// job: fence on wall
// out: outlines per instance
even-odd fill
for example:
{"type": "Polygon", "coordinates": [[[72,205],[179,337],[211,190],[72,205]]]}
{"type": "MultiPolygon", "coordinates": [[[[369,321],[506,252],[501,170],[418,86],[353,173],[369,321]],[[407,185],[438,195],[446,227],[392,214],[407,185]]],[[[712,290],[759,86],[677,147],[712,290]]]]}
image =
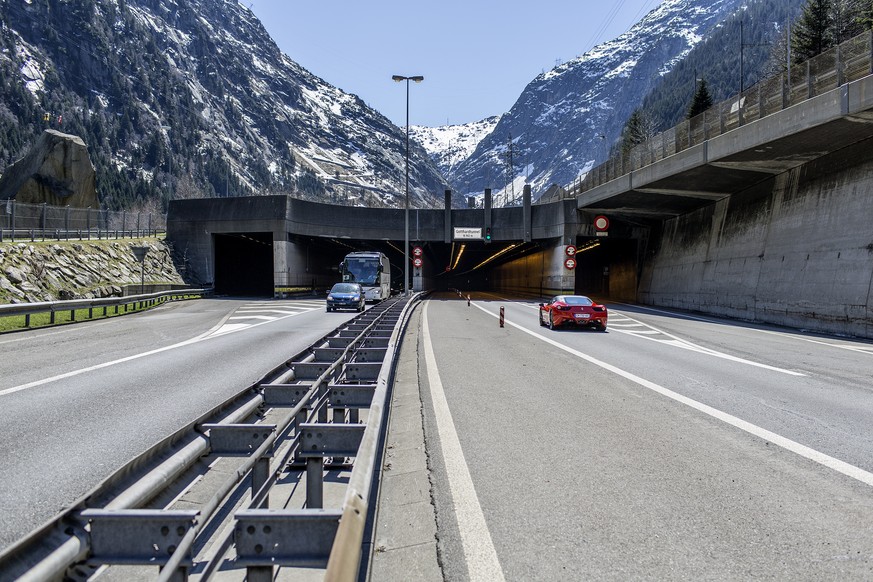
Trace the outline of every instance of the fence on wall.
{"type": "Polygon", "coordinates": [[[750,122],[772,114],[873,73],[873,30],[869,30],[805,62],[795,65],[780,75],[766,79],[738,95],[717,104],[700,115],[687,119],[675,126],[634,147],[627,154],[618,153],[590,171],[585,178],[566,187],[566,197],[572,197],[657,161],[677,153],[750,122]]]}
{"type": "Polygon", "coordinates": [[[0,242],[22,240],[55,240],[117,238],[153,236],[166,231],[167,214],[127,211],[113,211],[101,209],[50,206],[46,204],[28,204],[9,199],[0,202],[0,242]]]}

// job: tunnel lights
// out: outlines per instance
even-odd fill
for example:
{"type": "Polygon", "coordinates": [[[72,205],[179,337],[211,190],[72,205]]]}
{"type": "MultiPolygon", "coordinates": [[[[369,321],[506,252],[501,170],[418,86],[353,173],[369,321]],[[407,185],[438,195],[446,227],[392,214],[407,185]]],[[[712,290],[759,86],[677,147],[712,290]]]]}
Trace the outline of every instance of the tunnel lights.
{"type": "Polygon", "coordinates": [[[494,260],[500,256],[508,252],[518,246],[519,242],[511,245],[492,255],[471,269],[470,271],[473,271],[494,260]]]}
{"type": "Polygon", "coordinates": [[[600,241],[595,240],[589,241],[583,245],[577,248],[576,254],[590,250],[591,250],[601,245],[600,241]]]}
{"type": "Polygon", "coordinates": [[[458,254],[451,268],[452,270],[456,269],[459,262],[465,250],[466,246],[465,244],[462,244],[459,249],[458,254]]]}

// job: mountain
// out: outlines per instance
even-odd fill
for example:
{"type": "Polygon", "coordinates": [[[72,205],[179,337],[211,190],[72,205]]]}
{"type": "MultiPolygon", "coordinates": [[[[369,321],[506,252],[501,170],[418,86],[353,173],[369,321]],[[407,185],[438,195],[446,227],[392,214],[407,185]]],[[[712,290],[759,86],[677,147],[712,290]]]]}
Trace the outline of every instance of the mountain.
{"type": "Polygon", "coordinates": [[[435,127],[417,126],[410,126],[410,138],[420,144],[435,162],[445,178],[451,183],[453,181],[454,171],[460,163],[470,157],[476,147],[487,135],[491,133],[499,121],[501,116],[493,116],[483,120],[464,124],[435,127]]]}
{"type": "MultiPolygon", "coordinates": [[[[356,97],[333,87],[284,56],[253,13],[236,0],[78,0],[66,3],[53,0],[0,0],[0,171],[23,154],[46,127],[83,137],[96,168],[98,193],[104,206],[113,209],[141,206],[175,197],[190,197],[286,193],[317,200],[380,206],[398,205],[404,191],[406,133],[356,97]]],[[[413,206],[441,206],[446,182],[425,151],[413,142],[410,149],[410,193],[413,206]]]]}
{"type": "Polygon", "coordinates": [[[511,201],[513,197],[506,189],[515,189],[526,180],[532,187],[535,198],[552,184],[567,185],[607,158],[612,144],[616,142],[628,117],[693,48],[743,4],[744,0],[666,0],[624,34],[538,76],[526,87],[509,112],[502,115],[494,130],[479,143],[472,154],[452,171],[452,183],[461,194],[478,195],[487,187],[495,188],[495,198],[511,201]],[[513,159],[510,173],[509,154],[513,159]]]}

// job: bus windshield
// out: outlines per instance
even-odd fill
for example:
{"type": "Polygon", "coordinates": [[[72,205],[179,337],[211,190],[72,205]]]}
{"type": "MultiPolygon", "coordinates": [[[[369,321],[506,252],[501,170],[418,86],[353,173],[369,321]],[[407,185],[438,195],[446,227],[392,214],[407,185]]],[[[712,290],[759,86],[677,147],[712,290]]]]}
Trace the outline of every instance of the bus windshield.
{"type": "Polygon", "coordinates": [[[377,285],[377,280],[379,272],[379,257],[373,258],[347,258],[345,262],[345,268],[343,280],[347,282],[355,282],[364,285],[377,285]]]}

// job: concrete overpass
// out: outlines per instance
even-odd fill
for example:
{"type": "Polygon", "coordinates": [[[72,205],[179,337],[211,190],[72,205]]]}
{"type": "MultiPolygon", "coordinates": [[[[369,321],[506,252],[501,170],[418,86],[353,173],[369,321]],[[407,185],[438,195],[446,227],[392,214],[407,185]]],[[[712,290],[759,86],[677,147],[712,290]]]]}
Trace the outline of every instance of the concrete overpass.
{"type": "MultiPolygon", "coordinates": [[[[168,236],[190,279],[215,284],[218,293],[278,295],[293,289],[327,287],[338,280],[337,265],[347,253],[357,250],[380,250],[390,257],[395,288],[402,288],[405,217],[403,210],[339,206],[309,202],[285,196],[265,196],[172,201],[168,217],[168,236]]],[[[529,188],[520,207],[491,209],[490,192],[486,192],[484,209],[452,209],[450,193],[446,192],[444,209],[410,209],[410,242],[424,247],[423,267],[409,269],[413,289],[505,289],[545,295],[576,291],[576,269],[566,268],[565,246],[577,244],[581,230],[574,200],[565,200],[542,205],[531,205],[529,188]],[[482,233],[490,227],[493,241],[488,245],[480,238],[464,238],[456,229],[477,229],[482,233]],[[496,281],[493,274],[502,268],[505,272],[496,281]]],[[[639,235],[632,228],[613,236],[628,238],[639,235]]],[[[597,292],[605,287],[600,280],[597,292]]]]}
{"type": "MultiPolygon", "coordinates": [[[[873,77],[867,76],[759,119],[745,120],[739,127],[610,179],[569,199],[532,205],[528,196],[523,207],[491,209],[489,196],[484,209],[452,209],[448,201],[443,209],[410,210],[410,239],[425,248],[423,269],[411,269],[414,289],[487,289],[548,295],[560,292],[579,292],[613,300],[626,300],[863,337],[873,337],[870,303],[873,283],[873,140],[873,77]],[[454,237],[455,227],[484,228],[491,226],[494,240],[490,245],[454,237]],[[594,231],[593,216],[606,214],[612,223],[607,233],[594,231]],[[579,247],[576,269],[565,267],[567,245],[579,247]]],[[[290,288],[323,287],[337,280],[336,265],[347,252],[367,248],[383,250],[391,258],[395,275],[402,274],[404,210],[344,207],[313,203],[282,196],[172,201],[168,218],[168,234],[192,277],[226,292],[280,293],[290,288]]]]}

